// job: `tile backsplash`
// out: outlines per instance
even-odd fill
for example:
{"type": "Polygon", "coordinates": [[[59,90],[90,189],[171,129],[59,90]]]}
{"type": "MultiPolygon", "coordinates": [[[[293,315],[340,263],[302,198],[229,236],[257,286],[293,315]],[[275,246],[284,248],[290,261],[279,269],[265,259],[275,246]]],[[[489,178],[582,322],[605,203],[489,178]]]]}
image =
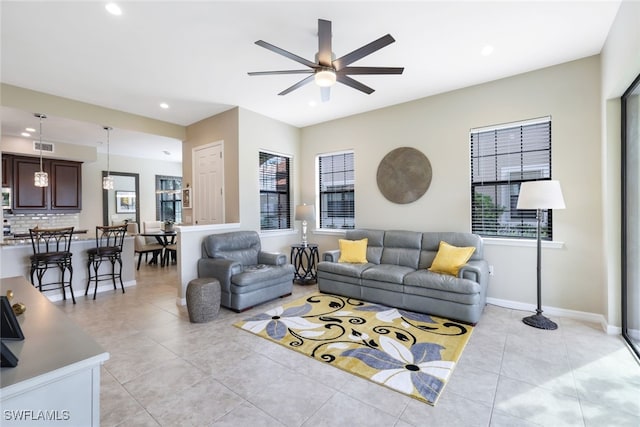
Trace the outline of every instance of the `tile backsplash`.
{"type": "Polygon", "coordinates": [[[51,228],[68,227],[73,226],[77,228],[79,227],[79,213],[71,214],[10,214],[4,213],[5,226],[8,222],[12,234],[19,234],[28,233],[30,228],[34,228],[37,226],[41,228],[51,228]]]}

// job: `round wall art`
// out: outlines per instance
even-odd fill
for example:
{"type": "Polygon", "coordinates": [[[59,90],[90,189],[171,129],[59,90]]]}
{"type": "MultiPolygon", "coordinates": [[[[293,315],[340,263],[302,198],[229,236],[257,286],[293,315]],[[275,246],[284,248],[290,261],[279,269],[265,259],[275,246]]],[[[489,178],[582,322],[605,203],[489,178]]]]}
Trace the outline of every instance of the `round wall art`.
{"type": "Polygon", "coordinates": [[[420,151],[410,147],[401,147],[391,151],[383,158],[378,167],[377,174],[377,184],[379,189],[386,199],[392,202],[400,204],[405,204],[410,203],[420,198],[428,189],[430,185],[432,177],[432,170],[430,162],[426,156],[420,151]]]}

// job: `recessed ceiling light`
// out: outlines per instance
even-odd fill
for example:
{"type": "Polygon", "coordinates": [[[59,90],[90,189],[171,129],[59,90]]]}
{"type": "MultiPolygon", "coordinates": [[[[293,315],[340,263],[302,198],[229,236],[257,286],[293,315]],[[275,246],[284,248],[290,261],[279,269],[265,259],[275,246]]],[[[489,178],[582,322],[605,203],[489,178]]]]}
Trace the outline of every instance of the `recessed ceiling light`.
{"type": "Polygon", "coordinates": [[[482,48],[481,53],[484,56],[488,56],[492,54],[494,50],[494,47],[491,45],[487,44],[482,48]]]}
{"type": "Polygon", "coordinates": [[[109,3],[105,5],[105,9],[111,14],[113,15],[120,16],[122,13],[122,11],[120,7],[115,3],[109,3]]]}
{"type": "Polygon", "coordinates": [[[312,100],[308,102],[308,105],[311,107],[315,107],[317,106],[317,102],[313,100],[312,100]]]}
{"type": "Polygon", "coordinates": [[[31,135],[31,133],[27,132],[23,132],[20,134],[24,137],[30,137],[31,135]]]}
{"type": "Polygon", "coordinates": [[[24,129],[26,130],[24,131],[31,133],[35,132],[37,130],[34,128],[28,127],[24,129]]]}
{"type": "Polygon", "coordinates": [[[164,109],[168,109],[169,107],[169,105],[167,103],[163,102],[161,104],[160,102],[160,107],[164,109]]]}

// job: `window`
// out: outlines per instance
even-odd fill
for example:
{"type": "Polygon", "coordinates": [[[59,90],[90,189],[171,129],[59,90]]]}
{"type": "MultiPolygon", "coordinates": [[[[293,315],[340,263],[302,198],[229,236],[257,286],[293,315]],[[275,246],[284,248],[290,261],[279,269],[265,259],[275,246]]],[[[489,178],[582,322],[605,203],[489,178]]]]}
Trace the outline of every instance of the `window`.
{"type": "Polygon", "coordinates": [[[182,205],[181,201],[182,193],[182,178],[173,176],[162,176],[156,175],[156,218],[160,221],[172,221],[175,223],[182,223],[182,205]]]}
{"type": "Polygon", "coordinates": [[[259,152],[259,159],[260,210],[261,230],[270,230],[287,229],[291,228],[290,199],[290,158],[285,156],[266,152],[259,152]]]}
{"type": "Polygon", "coordinates": [[[353,152],[340,153],[318,156],[319,207],[320,228],[343,229],[353,229],[355,224],[354,193],[354,156],[353,152]]]}
{"type": "MultiPolygon", "coordinates": [[[[551,179],[551,117],[546,117],[527,121],[478,129],[472,129],[470,133],[471,153],[471,192],[472,214],[472,232],[489,237],[536,238],[536,210],[516,210],[521,182],[551,179]]],[[[541,237],[546,240],[552,240],[552,210],[543,210],[541,226],[541,237]]]]}

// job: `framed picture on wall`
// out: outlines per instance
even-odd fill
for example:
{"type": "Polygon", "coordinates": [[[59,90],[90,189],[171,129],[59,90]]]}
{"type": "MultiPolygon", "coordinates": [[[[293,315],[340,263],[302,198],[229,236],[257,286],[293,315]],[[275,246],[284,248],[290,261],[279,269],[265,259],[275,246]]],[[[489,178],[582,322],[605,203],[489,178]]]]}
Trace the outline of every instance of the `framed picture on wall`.
{"type": "Polygon", "coordinates": [[[182,190],[182,207],[185,208],[191,208],[192,206],[192,201],[191,190],[190,188],[186,188],[182,190]]]}
{"type": "Polygon", "coordinates": [[[116,213],[136,213],[136,191],[115,191],[116,203],[116,213]]]}

